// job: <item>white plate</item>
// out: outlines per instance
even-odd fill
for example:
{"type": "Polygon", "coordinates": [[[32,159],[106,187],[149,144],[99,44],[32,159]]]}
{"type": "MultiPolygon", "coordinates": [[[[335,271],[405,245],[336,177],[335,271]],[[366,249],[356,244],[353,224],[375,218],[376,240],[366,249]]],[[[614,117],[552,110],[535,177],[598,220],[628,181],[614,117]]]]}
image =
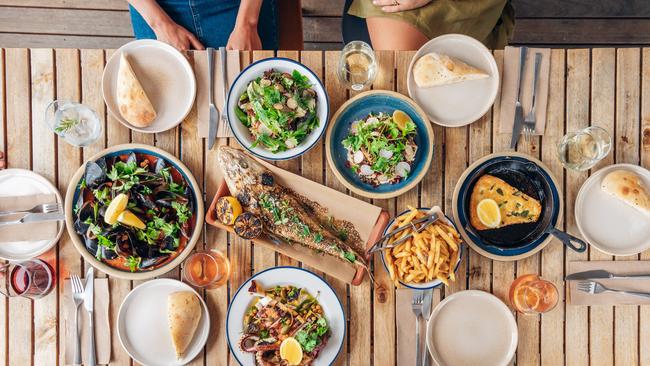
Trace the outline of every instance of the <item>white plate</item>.
{"type": "Polygon", "coordinates": [[[124,350],[138,363],[149,366],[185,365],[196,357],[202,350],[207,340],[210,327],[210,318],[206,304],[200,296],[188,285],[174,279],[156,279],[143,283],[135,288],[126,296],[121,305],[118,313],[117,326],[118,336],[124,350]],[[201,301],[203,312],[200,322],[193,339],[187,349],[183,358],[177,359],[169,332],[167,310],[168,295],[179,291],[193,291],[201,301]]]}
{"type": "Polygon", "coordinates": [[[237,77],[233,83],[228,94],[227,107],[229,124],[234,135],[240,144],[250,152],[258,157],[269,160],[287,160],[301,155],[313,147],[326,130],[329,114],[329,100],[322,82],[309,68],[296,61],[285,58],[274,57],[261,60],[254,63],[245,68],[237,77]],[[273,153],[261,145],[251,148],[254,140],[248,128],[241,123],[235,113],[235,108],[240,97],[246,89],[249,82],[261,76],[270,69],[290,73],[296,70],[308,78],[317,97],[316,113],[319,119],[319,126],[314,130],[296,147],[283,152],[273,153]]]}
{"type": "Polygon", "coordinates": [[[455,293],[447,297],[435,307],[427,324],[426,342],[434,362],[441,366],[497,366],[510,364],[516,351],[518,340],[518,333],[516,321],[512,313],[504,303],[493,295],[486,292],[475,290],[468,290],[455,293]]]}
{"type": "Polygon", "coordinates": [[[342,347],[346,330],[346,323],[342,305],[330,285],[321,278],[306,270],[295,267],[275,267],[255,274],[238,289],[229,307],[226,323],[228,341],[231,352],[239,363],[244,366],[254,366],[254,354],[241,351],[239,344],[239,340],[243,330],[243,323],[244,315],[254,298],[248,291],[252,280],[256,280],[263,288],[279,285],[279,286],[290,285],[305,289],[313,296],[317,297],[330,327],[331,336],[326,345],[312,365],[321,366],[331,365],[337,357],[342,347]]]}
{"type": "Polygon", "coordinates": [[[622,201],[602,191],[601,182],[608,173],[620,169],[633,171],[641,177],[646,187],[650,189],[650,171],[639,166],[628,164],[616,164],[604,168],[591,175],[583,184],[577,196],[575,204],[575,217],[578,228],[583,238],[593,246],[603,252],[612,255],[622,256],[638,254],[650,247],[650,217],[622,201]]]}
{"type": "MultiPolygon", "coordinates": [[[[63,201],[57,189],[46,179],[40,175],[31,171],[22,169],[6,169],[0,171],[0,196],[12,196],[42,194],[55,194],[58,203],[63,205],[63,201]]],[[[0,258],[8,260],[20,261],[29,259],[41,255],[55,245],[61,237],[63,231],[64,223],[62,220],[58,225],[57,237],[47,240],[9,242],[0,244],[0,258]]]]}
{"type": "Polygon", "coordinates": [[[103,74],[102,86],[104,100],[111,114],[124,125],[131,129],[147,133],[155,133],[168,130],[178,125],[188,114],[194,103],[196,92],[196,82],[193,70],[185,56],[168,44],[154,40],[136,40],[128,43],[116,50],[107,62],[103,74]],[[157,116],[150,126],[143,128],[136,127],[127,122],[119,112],[116,99],[117,75],[122,51],[126,53],[129,61],[153,106],[156,111],[157,116]]]}
{"type": "Polygon", "coordinates": [[[457,127],[469,124],[479,119],[487,112],[494,102],[498,91],[500,79],[495,59],[489,50],[481,43],[475,39],[464,35],[456,34],[448,34],[432,39],[420,48],[410,63],[407,78],[407,86],[409,94],[427,114],[432,122],[447,127],[457,127]],[[414,80],[412,71],[414,63],[422,56],[431,52],[435,52],[455,57],[490,74],[489,78],[427,88],[421,88],[417,86],[414,80]]]}

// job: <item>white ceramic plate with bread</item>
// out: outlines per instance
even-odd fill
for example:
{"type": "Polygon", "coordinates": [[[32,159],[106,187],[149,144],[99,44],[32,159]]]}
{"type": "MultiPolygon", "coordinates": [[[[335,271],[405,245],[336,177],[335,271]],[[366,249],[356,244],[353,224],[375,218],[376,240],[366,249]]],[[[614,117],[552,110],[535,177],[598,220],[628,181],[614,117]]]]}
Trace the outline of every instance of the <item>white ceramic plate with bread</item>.
{"type": "Polygon", "coordinates": [[[157,279],[143,283],[132,290],[124,299],[119,310],[117,322],[117,330],[119,339],[123,347],[130,357],[141,364],[150,366],[177,365],[184,365],[193,360],[202,350],[207,340],[210,327],[210,318],[206,304],[200,296],[188,285],[177,280],[169,279],[157,279]],[[177,347],[181,347],[181,357],[177,356],[177,347]]]}
{"type": "Polygon", "coordinates": [[[154,40],[137,40],[126,44],[114,52],[107,62],[103,74],[102,87],[104,100],[112,116],[130,129],[147,133],[156,133],[168,130],[178,125],[189,113],[194,103],[196,92],[196,82],[193,69],[184,55],[168,44],[154,40]]]}
{"type": "Polygon", "coordinates": [[[447,127],[457,127],[469,124],[477,120],[487,113],[495,100],[500,82],[499,72],[494,58],[491,53],[482,43],[471,37],[458,34],[448,34],[432,39],[420,48],[413,58],[409,67],[407,81],[407,86],[409,94],[422,108],[432,122],[447,127]]]}
{"type": "Polygon", "coordinates": [[[603,168],[592,175],[582,186],[577,196],[575,204],[575,217],[578,228],[583,238],[596,248],[607,254],[620,256],[633,255],[650,248],[650,172],[642,167],[629,164],[617,164],[603,168]]]}

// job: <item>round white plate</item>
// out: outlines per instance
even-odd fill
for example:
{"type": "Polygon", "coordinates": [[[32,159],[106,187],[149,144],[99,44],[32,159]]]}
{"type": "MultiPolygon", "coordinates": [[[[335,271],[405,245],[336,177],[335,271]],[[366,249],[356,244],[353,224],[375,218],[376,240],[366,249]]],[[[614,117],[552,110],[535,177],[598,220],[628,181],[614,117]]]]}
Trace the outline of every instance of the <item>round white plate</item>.
{"type": "Polygon", "coordinates": [[[513,358],[517,347],[518,339],[518,333],[516,321],[512,313],[504,303],[492,294],[476,290],[468,290],[455,293],[447,297],[435,307],[428,321],[426,339],[427,345],[434,362],[441,366],[490,366],[509,365],[513,358]]]}
{"type": "Polygon", "coordinates": [[[337,357],[342,347],[346,330],[346,323],[342,305],[335,293],[328,283],[318,276],[306,270],[295,267],[275,267],[255,274],[238,289],[229,306],[226,323],[228,343],[231,351],[238,362],[244,366],[254,366],[254,354],[242,351],[239,346],[239,340],[243,330],[243,323],[244,315],[254,297],[247,291],[253,279],[263,288],[274,286],[292,285],[307,290],[310,294],[318,299],[330,327],[331,336],[326,345],[312,365],[317,366],[324,366],[331,365],[337,357]]]}
{"type": "MultiPolygon", "coordinates": [[[[22,169],[6,169],[0,171],[0,196],[14,196],[40,194],[55,194],[58,203],[63,205],[63,201],[57,189],[46,179],[40,175],[31,171],[22,169]]],[[[61,237],[65,223],[61,220],[58,224],[58,229],[56,237],[48,240],[8,242],[0,244],[0,258],[8,260],[20,261],[29,259],[41,255],[55,245],[61,237]]]]}
{"type": "Polygon", "coordinates": [[[640,211],[620,200],[602,191],[601,184],[605,176],[612,171],[621,169],[633,171],[641,177],[646,187],[650,189],[650,171],[639,166],[628,164],[616,164],[604,168],[591,175],[583,184],[577,196],[575,204],[575,217],[578,228],[583,238],[593,246],[603,252],[612,255],[623,256],[636,254],[650,248],[650,216],[644,214],[640,211]]]}
{"type": "Polygon", "coordinates": [[[469,124],[479,119],[487,112],[494,102],[499,87],[500,77],[494,57],[484,45],[475,39],[468,36],[457,34],[447,34],[432,39],[419,49],[410,63],[407,78],[407,86],[409,94],[420,106],[434,123],[447,127],[457,127],[469,124]],[[414,80],[412,71],[414,63],[422,56],[431,52],[435,52],[455,57],[468,64],[478,68],[490,74],[489,78],[427,88],[421,88],[417,86],[414,80]]]}
{"type": "Polygon", "coordinates": [[[188,114],[194,103],[196,92],[196,82],[193,70],[185,56],[168,44],[154,40],[136,40],[128,43],[116,50],[107,62],[103,74],[102,86],[104,100],[111,114],[124,125],[131,129],[147,133],[156,133],[168,130],[178,125],[188,114]],[[117,77],[121,52],[125,53],[138,79],[142,85],[156,112],[157,116],[150,126],[143,128],[136,127],[127,122],[121,115],[117,106],[117,77]]]}
{"type": "Polygon", "coordinates": [[[122,346],[129,356],[139,363],[148,366],[156,366],[183,365],[188,363],[196,357],[202,350],[207,341],[210,325],[210,320],[207,306],[201,297],[188,285],[174,279],[156,279],[144,283],[133,289],[124,299],[119,310],[117,322],[118,337],[122,346]],[[193,291],[201,301],[203,311],[201,319],[193,339],[187,349],[183,358],[177,359],[169,332],[167,309],[168,295],[179,291],[193,291]]]}

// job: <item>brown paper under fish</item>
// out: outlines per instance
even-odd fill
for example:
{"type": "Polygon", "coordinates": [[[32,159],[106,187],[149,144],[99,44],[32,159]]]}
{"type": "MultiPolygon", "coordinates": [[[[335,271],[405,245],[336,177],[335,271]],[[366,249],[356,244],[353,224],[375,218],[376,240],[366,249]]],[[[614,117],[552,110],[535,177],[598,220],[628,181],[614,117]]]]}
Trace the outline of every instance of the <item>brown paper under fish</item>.
{"type": "MultiPolygon", "coordinates": [[[[620,305],[650,305],[650,298],[638,296],[615,293],[590,294],[578,290],[577,285],[581,280],[568,281],[568,287],[567,304],[571,305],[588,306],[607,305],[605,306],[620,305]]],[[[595,270],[605,270],[618,275],[635,274],[650,274],[650,261],[576,261],[568,263],[567,276],[574,273],[595,270]]],[[[595,279],[595,281],[600,283],[605,286],[610,288],[645,292],[650,292],[650,280],[646,279],[595,279]]]]}
{"type": "MultiPolygon", "coordinates": [[[[525,67],[523,77],[523,82],[521,86],[521,100],[525,118],[532,107],[532,86],[534,75],[535,54],[539,52],[542,56],[539,73],[537,86],[536,125],[534,135],[543,135],[545,129],[547,110],[550,73],[550,66],[551,50],[542,48],[528,48],[525,67]]],[[[499,133],[505,133],[512,134],[514,119],[514,115],[519,74],[519,61],[520,47],[506,47],[504,53],[504,64],[502,80],[501,109],[501,114],[499,124],[499,133]]]]}
{"type": "MultiPolygon", "coordinates": [[[[44,222],[10,225],[0,227],[0,243],[6,242],[46,240],[56,238],[58,231],[58,225],[63,225],[63,222],[51,221],[44,222]]],[[[0,211],[11,210],[28,210],[39,204],[50,203],[55,203],[57,199],[55,194],[37,194],[32,195],[5,197],[0,197],[0,211]]],[[[9,221],[19,219],[23,214],[2,217],[2,221],[9,221]]]]}

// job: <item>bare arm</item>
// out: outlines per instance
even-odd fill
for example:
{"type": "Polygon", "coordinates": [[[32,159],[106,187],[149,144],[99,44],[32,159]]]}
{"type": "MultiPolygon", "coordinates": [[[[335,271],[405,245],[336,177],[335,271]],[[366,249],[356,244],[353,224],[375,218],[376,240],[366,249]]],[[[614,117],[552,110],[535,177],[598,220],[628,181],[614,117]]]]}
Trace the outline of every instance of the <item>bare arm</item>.
{"type": "Polygon", "coordinates": [[[182,51],[190,50],[190,48],[199,49],[205,49],[196,36],[183,27],[178,24],[159,6],[155,0],[128,0],[131,5],[137,10],[154,32],[158,40],[165,42],[182,51]]]}
{"type": "Polygon", "coordinates": [[[235,50],[255,50],[263,48],[257,30],[258,20],[262,4],[262,0],[242,0],[239,9],[234,29],[230,35],[227,46],[228,49],[235,50]]]}

